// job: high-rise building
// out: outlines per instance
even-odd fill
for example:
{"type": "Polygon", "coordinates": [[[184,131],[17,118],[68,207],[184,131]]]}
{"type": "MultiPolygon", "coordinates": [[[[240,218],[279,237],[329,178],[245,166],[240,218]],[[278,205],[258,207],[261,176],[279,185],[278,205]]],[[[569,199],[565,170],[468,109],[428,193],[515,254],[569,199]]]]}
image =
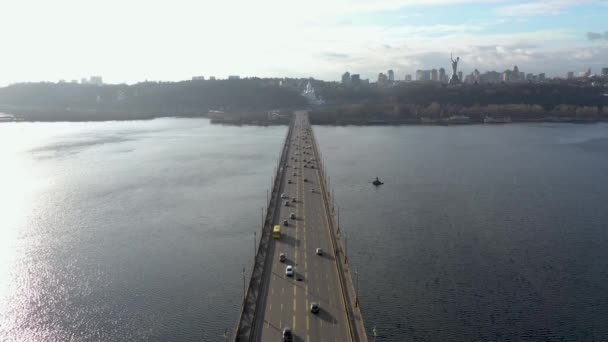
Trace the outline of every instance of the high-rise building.
{"type": "Polygon", "coordinates": [[[480,74],[479,70],[475,69],[473,73],[472,72],[473,82],[476,83],[480,83],[481,79],[481,72],[480,74]]]}
{"type": "Polygon", "coordinates": [[[515,65],[512,72],[510,81],[514,81],[515,82],[519,81],[520,75],[519,70],[517,65],[515,65]]]}
{"type": "Polygon", "coordinates": [[[602,68],[602,70],[601,75],[604,76],[608,76],[608,68],[602,68]]]}
{"type": "Polygon", "coordinates": [[[490,71],[485,73],[479,76],[482,83],[500,83],[502,74],[495,71],[490,71]]]}
{"type": "Polygon", "coordinates": [[[534,78],[534,75],[532,73],[528,73],[526,76],[526,81],[532,82],[534,78]]]}
{"type": "Polygon", "coordinates": [[[380,85],[384,85],[388,82],[388,78],[386,74],[382,73],[379,73],[378,76],[377,83],[380,85]]]}
{"type": "Polygon", "coordinates": [[[421,81],[423,76],[423,71],[421,70],[416,70],[416,79],[417,81],[421,81]]]}
{"type": "Polygon", "coordinates": [[[100,76],[91,76],[89,79],[89,83],[91,84],[98,85],[102,85],[103,83],[102,77],[100,76]]]}
{"type": "Polygon", "coordinates": [[[406,74],[405,77],[405,81],[407,82],[411,82],[412,80],[412,75],[410,74],[406,74]]]}
{"type": "Polygon", "coordinates": [[[539,73],[538,76],[538,81],[541,82],[545,81],[546,76],[545,73],[539,73]]]}
{"type": "Polygon", "coordinates": [[[388,81],[392,83],[393,82],[395,81],[394,72],[391,68],[387,73],[388,73],[388,81]]]}
{"type": "Polygon", "coordinates": [[[434,68],[431,71],[431,81],[437,82],[439,81],[438,70],[434,68]]]}
{"type": "Polygon", "coordinates": [[[458,75],[459,80],[461,80],[462,82],[463,78],[463,73],[464,72],[460,71],[459,70],[458,75]]]}
{"type": "Polygon", "coordinates": [[[524,81],[525,79],[525,73],[520,71],[519,74],[519,81],[524,81]]]}
{"type": "Polygon", "coordinates": [[[567,73],[567,79],[572,80],[570,79],[574,79],[574,72],[570,71],[567,73]]]}
{"type": "Polygon", "coordinates": [[[216,77],[214,76],[210,76],[209,79],[211,81],[215,81],[216,79],[216,77]]]}
{"type": "Polygon", "coordinates": [[[349,72],[348,71],[343,74],[341,79],[341,83],[345,85],[349,84],[351,80],[351,76],[349,72]]]}
{"type": "Polygon", "coordinates": [[[205,79],[205,77],[203,76],[193,76],[192,79],[192,81],[204,81],[205,79]]]}
{"type": "Polygon", "coordinates": [[[239,80],[240,78],[240,76],[236,75],[229,75],[228,78],[230,80],[239,80]]]}
{"type": "Polygon", "coordinates": [[[350,83],[353,85],[359,85],[361,83],[360,74],[352,74],[350,78],[350,83]]]}
{"type": "Polygon", "coordinates": [[[440,68],[439,71],[439,82],[443,83],[447,83],[447,77],[446,72],[444,68],[440,68]]]}

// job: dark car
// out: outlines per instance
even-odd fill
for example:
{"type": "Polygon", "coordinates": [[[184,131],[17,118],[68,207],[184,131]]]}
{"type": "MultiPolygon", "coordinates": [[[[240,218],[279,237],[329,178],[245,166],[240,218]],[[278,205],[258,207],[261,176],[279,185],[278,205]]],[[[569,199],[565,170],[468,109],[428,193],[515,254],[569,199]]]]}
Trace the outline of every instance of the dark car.
{"type": "Polygon", "coordinates": [[[291,330],[289,327],[285,327],[283,330],[283,342],[292,342],[293,340],[293,335],[291,330]]]}

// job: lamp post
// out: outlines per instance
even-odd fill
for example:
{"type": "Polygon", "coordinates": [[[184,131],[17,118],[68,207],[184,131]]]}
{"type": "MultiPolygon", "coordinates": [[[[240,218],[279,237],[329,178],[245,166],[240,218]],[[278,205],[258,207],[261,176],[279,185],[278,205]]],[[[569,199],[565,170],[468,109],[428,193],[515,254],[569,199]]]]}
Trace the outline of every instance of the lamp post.
{"type": "Polygon", "coordinates": [[[244,303],[246,293],[245,284],[245,268],[244,266],[242,271],[243,281],[243,301],[244,303]]]}
{"type": "Polygon", "coordinates": [[[340,232],[340,223],[339,219],[340,217],[339,212],[340,214],[340,208],[338,204],[337,209],[337,233],[339,236],[340,232]]]}
{"type": "Polygon", "coordinates": [[[345,264],[348,264],[347,247],[347,233],[346,231],[344,232],[345,238],[345,251],[344,256],[345,260],[345,264]]]}
{"type": "Polygon", "coordinates": [[[358,272],[356,268],[355,270],[355,276],[356,280],[355,293],[356,296],[355,307],[358,307],[358,292],[359,288],[358,279],[358,272]]]}

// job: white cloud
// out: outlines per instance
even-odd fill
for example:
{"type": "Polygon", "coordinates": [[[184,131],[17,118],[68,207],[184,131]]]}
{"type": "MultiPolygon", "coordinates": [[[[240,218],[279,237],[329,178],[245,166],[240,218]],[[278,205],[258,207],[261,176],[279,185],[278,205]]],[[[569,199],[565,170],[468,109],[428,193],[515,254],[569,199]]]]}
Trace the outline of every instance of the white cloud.
{"type": "Polygon", "coordinates": [[[497,9],[497,13],[500,15],[509,16],[535,16],[556,15],[571,7],[596,2],[591,0],[544,0],[542,1],[535,1],[524,3],[504,6],[497,9]]]}

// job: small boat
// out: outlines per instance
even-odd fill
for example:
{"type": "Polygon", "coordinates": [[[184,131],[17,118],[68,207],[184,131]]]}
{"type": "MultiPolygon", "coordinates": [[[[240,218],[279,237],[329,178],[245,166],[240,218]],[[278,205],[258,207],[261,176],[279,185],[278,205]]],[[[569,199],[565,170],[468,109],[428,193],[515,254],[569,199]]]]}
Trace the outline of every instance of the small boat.
{"type": "Polygon", "coordinates": [[[372,183],[373,185],[378,186],[384,184],[384,183],[380,181],[378,177],[376,177],[376,178],[372,183]]]}

